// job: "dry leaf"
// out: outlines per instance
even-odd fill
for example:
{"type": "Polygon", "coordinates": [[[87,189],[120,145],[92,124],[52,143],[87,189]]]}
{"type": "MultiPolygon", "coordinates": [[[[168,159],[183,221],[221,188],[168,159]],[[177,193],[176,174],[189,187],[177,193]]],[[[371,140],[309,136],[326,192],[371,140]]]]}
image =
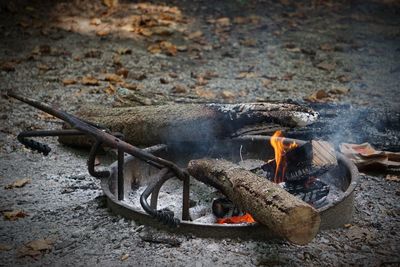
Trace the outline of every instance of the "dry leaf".
{"type": "Polygon", "coordinates": [[[23,178],[25,179],[21,179],[17,180],[10,184],[5,186],[5,189],[7,189],[20,188],[31,182],[31,179],[23,178]]]}
{"type": "Polygon", "coordinates": [[[12,246],[5,244],[1,244],[0,242],[0,251],[8,251],[12,249],[12,246]]]}
{"type": "Polygon", "coordinates": [[[188,49],[189,48],[185,45],[181,45],[176,47],[177,49],[177,51],[182,52],[186,52],[188,49]]]}
{"type": "Polygon", "coordinates": [[[234,100],[232,99],[236,98],[236,94],[230,91],[226,90],[225,90],[221,92],[221,97],[226,100],[234,100]]]}
{"type": "Polygon", "coordinates": [[[104,78],[106,81],[113,82],[121,82],[123,81],[122,77],[116,74],[112,73],[107,73],[104,78]]]}
{"type": "Polygon", "coordinates": [[[82,78],[81,83],[84,85],[99,85],[99,81],[95,78],[91,76],[86,76],[82,78]]]}
{"type": "Polygon", "coordinates": [[[182,84],[177,84],[172,88],[172,92],[174,93],[178,93],[178,94],[182,93],[186,93],[188,91],[186,86],[182,84]]]}
{"type": "Polygon", "coordinates": [[[165,54],[172,56],[175,56],[177,53],[177,49],[175,45],[170,42],[166,41],[162,41],[160,44],[161,49],[163,50],[165,54]]]}
{"type": "Polygon", "coordinates": [[[201,37],[203,36],[203,32],[201,31],[197,31],[190,33],[188,36],[188,38],[192,40],[192,39],[196,39],[201,37]]]}
{"type": "Polygon", "coordinates": [[[129,258],[129,254],[126,253],[121,256],[121,261],[124,261],[128,259],[129,258]]]}
{"type": "Polygon", "coordinates": [[[14,221],[20,218],[24,218],[24,217],[28,216],[28,214],[20,210],[12,210],[14,211],[9,211],[3,212],[4,219],[7,220],[14,221]]]}
{"type": "Polygon", "coordinates": [[[306,98],[306,100],[310,101],[311,102],[319,102],[323,99],[325,99],[329,97],[329,96],[327,92],[321,89],[321,90],[316,91],[306,98]]]}
{"type": "Polygon", "coordinates": [[[388,174],[387,176],[386,174],[386,180],[394,182],[400,182],[400,176],[396,175],[392,175],[388,174]]]}
{"type": "Polygon", "coordinates": [[[162,52],[161,48],[159,44],[151,44],[153,45],[148,46],[147,50],[151,53],[154,54],[160,54],[162,52]]]}
{"type": "Polygon", "coordinates": [[[125,77],[123,78],[127,78],[128,74],[129,74],[129,70],[125,68],[121,67],[123,68],[119,68],[116,72],[116,74],[125,77]]]}
{"type": "Polygon", "coordinates": [[[33,257],[37,257],[41,255],[44,253],[51,251],[54,241],[49,239],[38,239],[40,240],[36,240],[26,243],[22,248],[18,249],[17,256],[20,257],[30,256],[33,257]]]}
{"type": "Polygon", "coordinates": [[[56,121],[57,119],[56,117],[52,115],[45,112],[40,111],[37,115],[39,119],[46,121],[56,121]]]}
{"type": "Polygon", "coordinates": [[[106,86],[105,90],[104,88],[105,93],[109,94],[110,95],[115,94],[116,90],[116,89],[110,82],[107,88],[106,86]]]}
{"type": "Polygon", "coordinates": [[[7,62],[3,62],[0,67],[1,69],[1,70],[9,72],[11,71],[15,71],[16,62],[12,61],[5,61],[7,62]]]}
{"type": "Polygon", "coordinates": [[[90,20],[90,25],[95,25],[96,26],[100,25],[102,21],[100,21],[102,20],[98,18],[94,18],[90,20]]]}
{"type": "Polygon", "coordinates": [[[122,65],[121,58],[119,54],[114,54],[112,60],[113,58],[113,64],[116,66],[120,66],[122,65]]]}
{"type": "Polygon", "coordinates": [[[64,86],[75,84],[78,82],[74,79],[65,79],[62,81],[64,86]]]}
{"type": "Polygon", "coordinates": [[[251,47],[255,47],[257,43],[257,41],[256,40],[251,38],[246,38],[248,39],[241,40],[240,43],[241,45],[251,47]]]}
{"type": "Polygon", "coordinates": [[[287,51],[290,52],[298,53],[302,51],[299,47],[294,47],[292,48],[286,48],[287,51]]]}
{"type": "Polygon", "coordinates": [[[117,0],[103,0],[103,4],[109,8],[113,8],[117,6],[119,1],[117,0]]]}
{"type": "Polygon", "coordinates": [[[331,63],[324,61],[320,63],[316,66],[320,69],[326,70],[327,71],[331,71],[335,69],[336,68],[336,64],[335,63],[331,63]]]}
{"type": "Polygon", "coordinates": [[[96,35],[101,37],[106,36],[110,33],[110,30],[108,29],[103,29],[96,31],[96,35]]]}
{"type": "Polygon", "coordinates": [[[214,22],[218,25],[217,26],[223,27],[227,27],[231,25],[230,19],[227,17],[223,17],[218,19],[214,22]]]}
{"type": "Polygon", "coordinates": [[[136,84],[128,83],[124,82],[120,84],[121,87],[131,90],[139,90],[142,88],[136,84]]]}
{"type": "Polygon", "coordinates": [[[238,24],[245,24],[247,23],[247,19],[244,17],[236,17],[233,19],[233,23],[238,24]]]}
{"type": "Polygon", "coordinates": [[[216,98],[216,94],[210,90],[204,90],[203,88],[199,87],[197,87],[195,91],[196,94],[200,97],[207,99],[214,99],[216,98]]]}

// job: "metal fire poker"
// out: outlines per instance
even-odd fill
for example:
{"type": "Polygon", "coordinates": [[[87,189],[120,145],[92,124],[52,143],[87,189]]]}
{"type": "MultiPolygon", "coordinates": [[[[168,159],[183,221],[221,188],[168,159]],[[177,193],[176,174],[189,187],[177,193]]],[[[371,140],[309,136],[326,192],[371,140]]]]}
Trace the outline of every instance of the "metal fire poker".
{"type": "Polygon", "coordinates": [[[118,150],[118,164],[117,197],[119,201],[124,200],[124,179],[123,175],[124,153],[128,153],[161,170],[155,176],[154,182],[148,186],[141,196],[140,201],[143,208],[147,213],[165,224],[172,226],[179,226],[180,220],[174,217],[174,213],[168,209],[156,210],[158,193],[162,185],[169,179],[176,176],[183,182],[182,220],[190,221],[189,206],[189,178],[189,174],[172,162],[156,156],[134,146],[122,140],[123,135],[119,133],[112,133],[106,129],[96,124],[84,120],[35,100],[17,95],[13,93],[8,93],[7,95],[30,105],[62,120],[70,125],[72,129],[54,130],[28,131],[21,132],[17,137],[18,141],[25,145],[29,149],[37,151],[47,156],[51,150],[49,146],[27,138],[32,137],[63,136],[73,136],[86,135],[94,141],[89,154],[88,165],[88,171],[93,177],[100,178],[106,178],[110,176],[110,171],[95,171],[95,158],[100,147],[105,146],[118,150]],[[147,199],[151,193],[151,204],[148,204],[147,199]]]}

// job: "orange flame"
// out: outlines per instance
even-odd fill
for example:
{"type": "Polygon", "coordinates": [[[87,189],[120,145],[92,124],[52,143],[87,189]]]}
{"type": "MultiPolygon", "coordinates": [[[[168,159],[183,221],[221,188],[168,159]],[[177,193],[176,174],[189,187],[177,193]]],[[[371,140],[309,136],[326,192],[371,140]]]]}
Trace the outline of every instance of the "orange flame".
{"type": "Polygon", "coordinates": [[[247,223],[254,223],[255,221],[251,215],[247,213],[246,213],[242,216],[235,216],[227,218],[221,218],[217,219],[217,223],[220,224],[230,224],[247,223]]]}
{"type": "Polygon", "coordinates": [[[274,181],[275,183],[279,183],[284,181],[285,174],[286,168],[286,162],[284,159],[284,155],[289,151],[297,147],[298,145],[294,142],[288,145],[284,143],[284,139],[281,130],[277,130],[273,135],[270,140],[271,145],[274,149],[275,157],[276,168],[275,172],[274,181]]]}

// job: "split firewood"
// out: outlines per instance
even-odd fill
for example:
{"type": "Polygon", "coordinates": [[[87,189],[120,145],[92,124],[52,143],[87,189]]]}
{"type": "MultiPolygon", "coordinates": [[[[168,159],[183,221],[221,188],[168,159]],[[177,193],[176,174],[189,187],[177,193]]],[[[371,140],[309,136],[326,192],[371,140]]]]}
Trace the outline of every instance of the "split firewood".
{"type": "MultiPolygon", "coordinates": [[[[151,145],[163,143],[219,139],[229,136],[244,126],[263,123],[267,125],[272,124],[290,127],[304,126],[313,123],[318,118],[318,113],[309,108],[299,105],[283,103],[248,103],[246,104],[181,104],[150,106],[143,106],[116,108],[98,107],[88,107],[81,109],[77,115],[86,120],[99,124],[112,131],[123,133],[126,141],[135,145],[151,145]]],[[[79,137],[61,137],[60,142],[71,145],[88,145],[87,139],[79,137]]]]}
{"type": "Polygon", "coordinates": [[[285,163],[285,167],[281,166],[276,173],[276,161],[272,160],[260,167],[265,173],[259,175],[271,178],[277,175],[279,176],[283,176],[281,180],[292,182],[306,180],[312,177],[317,177],[332,169],[338,165],[335,150],[331,143],[320,140],[312,140],[311,142],[307,142],[289,151],[282,155],[283,159],[281,161],[285,163]],[[284,174],[281,170],[285,170],[284,174]]]}
{"type": "Polygon", "coordinates": [[[307,244],[313,239],[319,230],[320,220],[319,213],[311,206],[287,192],[278,185],[273,183],[268,180],[242,168],[234,163],[225,160],[211,159],[190,160],[188,167],[189,173],[198,180],[214,187],[219,190],[225,195],[242,210],[251,214],[256,221],[266,226],[279,236],[295,244],[307,244]]]}

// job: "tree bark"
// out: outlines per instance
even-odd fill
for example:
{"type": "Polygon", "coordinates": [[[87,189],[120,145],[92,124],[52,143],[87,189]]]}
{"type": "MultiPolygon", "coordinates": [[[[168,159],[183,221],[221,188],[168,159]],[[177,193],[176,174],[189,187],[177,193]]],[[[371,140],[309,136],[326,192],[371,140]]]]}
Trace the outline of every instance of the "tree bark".
{"type": "MultiPolygon", "coordinates": [[[[122,108],[88,107],[81,109],[77,116],[89,121],[99,124],[112,131],[123,133],[126,141],[135,145],[152,145],[161,143],[208,140],[217,139],[229,136],[239,129],[245,126],[259,124],[277,124],[288,127],[304,126],[313,123],[319,115],[309,108],[293,104],[269,103],[249,103],[247,104],[182,104],[150,106],[126,107],[122,108]]],[[[71,145],[82,145],[88,143],[86,138],[66,137],[61,137],[60,142],[71,145]]]]}
{"type": "Polygon", "coordinates": [[[190,160],[188,167],[188,171],[192,176],[201,181],[218,189],[243,210],[251,214],[256,221],[267,226],[270,230],[275,232],[279,236],[295,244],[307,244],[313,239],[319,230],[320,220],[319,213],[311,206],[287,192],[279,186],[242,168],[235,164],[225,160],[211,159],[190,160]]]}

